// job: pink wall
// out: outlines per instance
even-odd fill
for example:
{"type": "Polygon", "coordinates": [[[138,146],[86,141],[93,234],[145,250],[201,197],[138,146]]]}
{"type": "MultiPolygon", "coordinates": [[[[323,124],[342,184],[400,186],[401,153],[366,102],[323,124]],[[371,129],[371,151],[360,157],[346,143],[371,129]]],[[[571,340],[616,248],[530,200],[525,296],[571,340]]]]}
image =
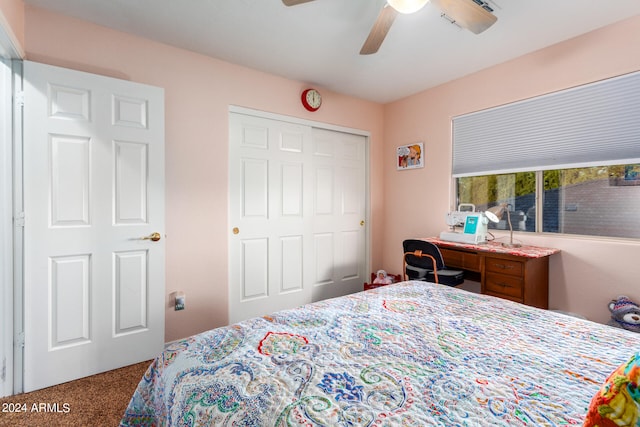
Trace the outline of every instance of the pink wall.
{"type": "Polygon", "coordinates": [[[23,0],[0,0],[0,23],[10,35],[15,46],[20,51],[24,49],[24,41],[25,19],[24,4],[23,0]]]}
{"type": "MultiPolygon", "coordinates": [[[[640,16],[627,20],[465,77],[385,106],[384,152],[385,160],[385,179],[384,188],[386,212],[383,230],[383,265],[390,271],[401,271],[401,241],[410,237],[436,235],[445,228],[444,215],[451,207],[451,117],[630,72],[640,70],[640,16]],[[396,171],[393,157],[396,146],[415,141],[425,141],[425,169],[396,171]]],[[[606,322],[609,318],[607,302],[621,293],[640,301],[640,262],[640,244],[637,240],[593,239],[574,237],[517,235],[525,243],[560,248],[563,252],[550,259],[550,307],[580,313],[595,321],[606,322]]]]}
{"type": "MultiPolygon", "coordinates": [[[[167,295],[179,288],[188,292],[188,307],[183,313],[167,309],[166,337],[169,341],[227,323],[227,161],[227,122],[228,105],[235,105],[371,131],[371,267],[400,272],[400,242],[407,237],[435,235],[444,227],[444,213],[450,209],[450,117],[640,69],[640,57],[636,54],[640,38],[640,16],[384,106],[324,91],[323,109],[314,114],[302,110],[297,97],[306,84],[255,71],[34,8],[26,8],[25,49],[30,60],[151,84],[166,88],[167,295]],[[395,146],[424,140],[426,168],[399,172],[395,170],[395,146]]],[[[637,283],[640,246],[637,241],[525,235],[517,236],[527,243],[557,247],[563,252],[551,259],[550,307],[577,312],[599,322],[608,320],[607,302],[622,292],[640,301],[637,283]]]]}
{"type": "MultiPolygon", "coordinates": [[[[228,233],[228,107],[234,105],[369,131],[371,170],[378,170],[382,156],[383,106],[323,90],[323,106],[317,113],[308,113],[300,104],[299,95],[306,86],[303,82],[293,81],[245,68],[35,8],[26,7],[26,52],[29,60],[165,87],[166,129],[166,242],[167,248],[166,283],[167,305],[170,292],[180,289],[187,293],[187,309],[179,312],[166,308],[166,340],[170,341],[226,324],[227,320],[228,286],[227,263],[228,233]]],[[[382,264],[381,240],[383,175],[375,172],[371,178],[372,267],[382,264]]]]}

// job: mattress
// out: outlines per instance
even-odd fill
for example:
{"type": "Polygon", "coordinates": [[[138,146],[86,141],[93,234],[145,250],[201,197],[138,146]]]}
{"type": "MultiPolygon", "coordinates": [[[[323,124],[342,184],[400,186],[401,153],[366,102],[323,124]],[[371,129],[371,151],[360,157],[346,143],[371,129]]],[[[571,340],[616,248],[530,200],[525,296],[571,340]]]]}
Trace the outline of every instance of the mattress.
{"type": "Polygon", "coordinates": [[[120,425],[223,426],[552,426],[581,425],[592,397],[607,376],[640,347],[640,335],[562,314],[436,284],[410,281],[307,305],[205,332],[169,345],[151,365],[139,383],[120,425]]]}

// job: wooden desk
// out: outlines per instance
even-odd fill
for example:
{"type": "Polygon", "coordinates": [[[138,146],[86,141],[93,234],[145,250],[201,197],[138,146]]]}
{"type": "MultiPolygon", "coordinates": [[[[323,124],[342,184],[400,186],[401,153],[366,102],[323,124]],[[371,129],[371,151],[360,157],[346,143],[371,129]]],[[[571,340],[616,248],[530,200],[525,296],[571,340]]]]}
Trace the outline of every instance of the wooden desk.
{"type": "Polygon", "coordinates": [[[481,293],[488,294],[548,310],[548,273],[549,269],[548,264],[549,256],[561,251],[557,249],[532,246],[524,246],[517,248],[504,247],[499,243],[490,242],[486,244],[477,245],[445,241],[437,238],[422,238],[437,245],[442,253],[446,267],[465,270],[479,277],[481,284],[481,293]]]}

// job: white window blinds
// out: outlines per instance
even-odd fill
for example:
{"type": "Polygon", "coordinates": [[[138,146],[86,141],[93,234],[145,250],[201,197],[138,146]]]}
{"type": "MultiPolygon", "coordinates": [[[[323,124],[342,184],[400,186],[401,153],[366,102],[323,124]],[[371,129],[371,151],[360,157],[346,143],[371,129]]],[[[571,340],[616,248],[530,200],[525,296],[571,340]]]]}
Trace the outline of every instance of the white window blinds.
{"type": "Polygon", "coordinates": [[[453,118],[453,173],[454,177],[526,171],[556,169],[571,167],[633,163],[640,163],[640,72],[621,76],[457,117],[453,118]]]}

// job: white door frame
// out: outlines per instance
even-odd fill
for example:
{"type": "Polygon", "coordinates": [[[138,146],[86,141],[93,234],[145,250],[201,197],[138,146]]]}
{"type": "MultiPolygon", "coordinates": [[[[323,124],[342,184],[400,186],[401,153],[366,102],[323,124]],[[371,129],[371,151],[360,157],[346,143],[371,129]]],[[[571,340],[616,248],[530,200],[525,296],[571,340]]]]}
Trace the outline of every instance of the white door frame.
{"type": "MultiPolygon", "coordinates": [[[[23,183],[23,130],[22,126],[23,114],[22,101],[13,99],[13,193],[12,215],[13,219],[12,229],[13,233],[13,355],[13,394],[23,393],[24,358],[24,252],[24,206],[23,183]]],[[[23,64],[21,60],[13,60],[13,88],[14,94],[23,93],[23,64]]]]}
{"type": "Polygon", "coordinates": [[[0,379],[0,397],[13,395],[22,392],[23,348],[21,341],[23,334],[22,264],[23,230],[19,216],[22,211],[22,109],[19,101],[16,101],[16,93],[22,92],[22,60],[2,60],[3,69],[0,73],[0,84],[11,96],[0,101],[0,128],[5,130],[0,136],[0,241],[2,245],[0,249],[0,293],[2,297],[0,321],[2,325],[0,332],[0,360],[1,364],[0,379]]]}
{"type": "Polygon", "coordinates": [[[15,156],[14,145],[18,145],[14,129],[15,120],[13,113],[13,87],[12,63],[18,63],[14,60],[23,58],[25,54],[4,15],[0,12],[0,81],[1,93],[8,95],[0,99],[0,173],[0,295],[1,301],[0,308],[0,397],[12,395],[17,392],[15,385],[15,367],[20,363],[14,363],[14,315],[18,315],[14,310],[14,290],[17,285],[14,281],[14,250],[13,220],[14,206],[14,178],[15,174],[14,163],[15,156]]]}
{"type": "Polygon", "coordinates": [[[13,358],[13,291],[12,287],[13,279],[13,257],[12,214],[12,175],[13,171],[12,164],[12,142],[11,121],[12,117],[11,106],[11,62],[0,58],[0,93],[9,95],[0,99],[0,169],[0,301],[2,314],[0,318],[0,397],[12,394],[13,390],[12,362],[13,358]]]}
{"type": "MultiPolygon", "coordinates": [[[[371,262],[370,213],[371,209],[370,196],[370,132],[368,131],[309,120],[291,116],[257,110],[239,106],[229,105],[229,113],[236,113],[295,124],[363,136],[366,138],[365,147],[365,248],[365,272],[369,272],[371,267],[371,262]]],[[[227,207],[228,205],[228,231],[234,226],[231,223],[231,207],[228,193],[227,207]]],[[[231,241],[229,238],[228,243],[228,253],[231,253],[231,241]]],[[[228,277],[231,277],[230,261],[227,266],[228,270],[228,277]]],[[[230,289],[230,283],[227,288],[230,289]]]]}

